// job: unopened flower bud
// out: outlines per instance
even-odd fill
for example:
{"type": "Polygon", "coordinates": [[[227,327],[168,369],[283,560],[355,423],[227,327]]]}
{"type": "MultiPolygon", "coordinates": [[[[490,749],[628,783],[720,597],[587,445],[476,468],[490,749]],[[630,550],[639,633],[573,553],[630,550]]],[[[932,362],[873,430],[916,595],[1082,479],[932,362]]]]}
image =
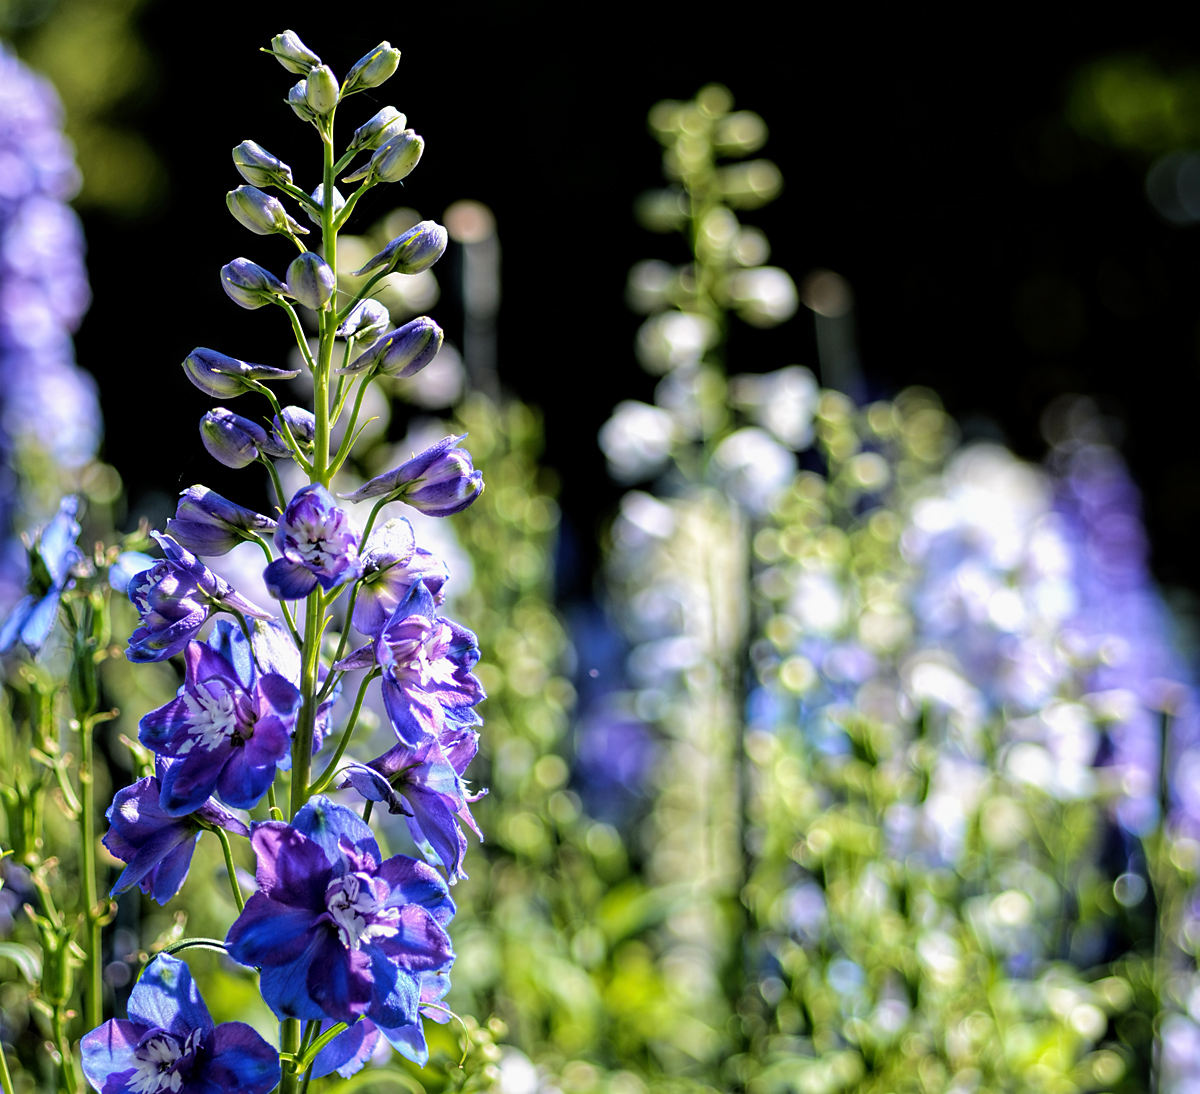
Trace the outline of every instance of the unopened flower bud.
{"type": "Polygon", "coordinates": [[[300,120],[316,124],[316,115],[309,105],[307,99],[307,80],[301,79],[289,91],[285,100],[300,120]]]}
{"type": "Polygon", "coordinates": [[[351,274],[356,277],[378,271],[414,274],[431,267],[444,254],[448,241],[447,229],[433,221],[422,221],[392,241],[360,269],[351,274]]]}
{"type": "Polygon", "coordinates": [[[189,379],[200,390],[213,397],[220,399],[232,398],[254,389],[248,381],[289,379],[298,375],[298,370],[283,370],[261,365],[252,364],[203,347],[197,347],[183,362],[183,367],[189,379]]]}
{"type": "Polygon", "coordinates": [[[227,467],[236,468],[245,467],[259,457],[259,446],[265,445],[267,438],[265,430],[254,422],[223,408],[217,408],[205,414],[200,423],[201,439],[206,449],[213,458],[227,467]]]}
{"type": "Polygon", "coordinates": [[[288,184],[292,182],[291,168],[265,150],[255,142],[247,140],[235,147],[232,152],[233,162],[240,175],[250,184],[257,187],[288,184]]]}
{"type": "Polygon", "coordinates": [[[375,338],[386,331],[390,322],[389,310],[379,300],[365,299],[355,306],[336,332],[337,337],[347,339],[354,338],[361,341],[375,338]]]}
{"type": "Polygon", "coordinates": [[[166,533],[182,546],[197,554],[214,556],[226,554],[241,542],[253,538],[258,531],[273,534],[277,523],[268,517],[236,504],[204,486],[196,485],[183,491],[175,516],[167,520],[166,533]]]}
{"type": "MultiPolygon", "coordinates": [[[[345,198],[335,186],[333,192],[333,204],[332,211],[335,218],[345,205],[345,198]]],[[[310,196],[320,207],[324,208],[324,185],[319,183],[310,196]]],[[[318,226],[322,224],[320,213],[307,206],[304,211],[309,220],[318,226]]]]}
{"type": "Polygon", "coordinates": [[[305,95],[307,104],[314,113],[321,116],[328,115],[338,103],[338,83],[332,71],[327,65],[317,65],[310,70],[306,78],[306,86],[305,95]]]}
{"type": "Polygon", "coordinates": [[[392,136],[377,149],[368,163],[343,179],[344,182],[354,182],[365,178],[372,182],[397,182],[408,176],[419,162],[424,148],[424,140],[409,128],[392,136]]]}
{"type": "Polygon", "coordinates": [[[400,51],[392,47],[389,42],[383,41],[351,67],[345,79],[345,94],[349,94],[377,86],[383,83],[396,71],[401,55],[400,51]]]}
{"type": "Polygon", "coordinates": [[[354,502],[382,497],[403,501],[427,515],[441,517],[452,515],[468,507],[484,489],[482,473],[473,469],[470,452],[454,447],[464,436],[449,436],[399,467],[378,476],[353,493],[341,497],[354,502]]]}
{"type": "Polygon", "coordinates": [[[249,310],[254,310],[272,302],[274,297],[286,294],[286,286],[269,271],[245,258],[237,258],[221,268],[221,285],[234,302],[249,310]]]}
{"type": "Polygon", "coordinates": [[[378,365],[379,373],[406,379],[422,370],[437,354],[443,342],[443,332],[439,325],[429,317],[419,317],[380,338],[339,373],[357,373],[378,365]]]}
{"type": "Polygon", "coordinates": [[[300,446],[303,452],[310,450],[316,434],[316,422],[313,413],[296,405],[282,408],[282,422],[279,414],[273,416],[273,427],[268,436],[266,445],[263,450],[273,457],[288,458],[294,455],[293,449],[289,446],[284,428],[285,422],[293,440],[300,446]]]}
{"type": "Polygon", "coordinates": [[[403,132],[407,124],[406,116],[391,105],[383,108],[355,131],[347,151],[374,150],[393,136],[403,132]]]}
{"type": "Polygon", "coordinates": [[[336,288],[336,278],[331,268],[315,253],[306,251],[293,260],[287,271],[287,282],[288,292],[301,304],[315,311],[321,310],[330,299],[336,288]]]}
{"type": "Polygon", "coordinates": [[[286,211],[280,201],[253,186],[240,186],[227,194],[227,204],[233,216],[246,228],[258,235],[266,235],[278,233],[295,234],[307,234],[308,230],[299,225],[286,211]]]}
{"type": "Polygon", "coordinates": [[[271,49],[266,51],[272,53],[283,67],[289,71],[303,75],[308,73],[315,66],[321,63],[319,56],[309,49],[293,31],[287,30],[272,39],[271,49]]]}

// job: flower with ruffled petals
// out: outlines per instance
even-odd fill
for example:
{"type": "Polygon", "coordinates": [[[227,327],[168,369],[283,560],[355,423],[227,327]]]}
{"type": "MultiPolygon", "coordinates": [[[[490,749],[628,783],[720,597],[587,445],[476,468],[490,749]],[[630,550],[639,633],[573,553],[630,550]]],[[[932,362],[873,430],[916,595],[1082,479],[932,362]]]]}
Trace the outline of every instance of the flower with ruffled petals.
{"type": "Polygon", "coordinates": [[[423,581],[439,605],[444,598],[443,587],[448,578],[444,563],[430,552],[415,547],[411,525],[405,518],[395,518],[373,532],[362,555],[363,575],[356,598],[352,619],[354,627],[362,634],[376,636],[416,581],[423,581]]]}
{"type": "Polygon", "coordinates": [[[180,762],[157,757],[158,776],[144,778],[117,792],[106,814],[111,827],[101,842],[114,856],[127,864],[111,891],[116,896],[137,885],[163,906],[177,894],[187,876],[195,847],[203,830],[218,827],[242,836],[249,836],[249,830],[237,817],[210,798],[193,813],[180,817],[168,815],[160,805],[162,777],[171,765],[180,762]]]}
{"type": "Polygon", "coordinates": [[[445,883],[431,867],[401,854],[384,861],[371,831],[354,812],[317,795],[297,813],[291,825],[269,821],[252,826],[259,887],[231,928],[226,942],[230,956],[244,964],[261,968],[260,992],[278,1017],[353,1022],[360,1017],[370,1018],[385,1031],[416,1023],[422,1002],[422,975],[430,971],[448,969],[454,955],[444,927],[455,911],[445,883]]]}
{"type": "Polygon", "coordinates": [[[269,618],[268,614],[238,594],[230,585],[207,568],[190,552],[171,539],[155,532],[154,536],[168,557],[129,580],[128,597],[140,613],[142,623],[131,636],[126,655],[130,661],[141,663],[164,660],[181,651],[215,611],[234,611],[248,617],[269,618]]]}
{"type": "Polygon", "coordinates": [[[186,677],[178,698],[140,719],[139,740],[158,754],[181,761],[170,765],[161,779],[161,809],[171,817],[195,812],[215,790],[224,802],[237,808],[253,808],[272,784],[277,765],[289,759],[290,738],[301,703],[300,691],[289,681],[276,673],[258,673],[247,638],[224,621],[215,628],[208,645],[190,641],[185,652],[186,677]]]}
{"type": "Polygon", "coordinates": [[[414,749],[400,743],[371,763],[350,765],[343,787],[352,786],[367,799],[386,803],[391,813],[404,813],[415,842],[428,862],[445,867],[451,883],[467,876],[461,869],[467,842],[455,818],[464,821],[482,840],[482,835],[471,814],[469,805],[483,794],[469,795],[461,775],[478,749],[478,734],[473,730],[449,726],[443,735],[444,741],[428,740],[414,749]]]}
{"type": "Polygon", "coordinates": [[[252,1027],[240,1022],[214,1024],[184,962],[167,954],[158,954],[134,986],[127,1004],[128,1019],[112,1019],[85,1035],[81,1040],[82,1068],[90,1086],[104,1094],[234,1094],[267,1094],[281,1079],[278,1054],[252,1027]]]}
{"type": "Polygon", "coordinates": [[[298,491],[289,504],[275,532],[275,544],[282,557],[275,560],[265,570],[264,577],[270,594],[279,599],[299,599],[309,595],[319,584],[326,592],[358,577],[362,569],[358,554],[359,530],[344,511],[336,506],[333,498],[322,485],[312,484],[298,491]]]}

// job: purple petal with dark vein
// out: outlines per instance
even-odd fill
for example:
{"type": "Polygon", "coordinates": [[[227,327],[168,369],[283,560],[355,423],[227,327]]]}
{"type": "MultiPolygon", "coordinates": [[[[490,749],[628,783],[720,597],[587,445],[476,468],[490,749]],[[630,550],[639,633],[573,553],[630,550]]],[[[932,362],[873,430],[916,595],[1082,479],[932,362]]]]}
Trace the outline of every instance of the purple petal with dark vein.
{"type": "MultiPolygon", "coordinates": [[[[362,1069],[373,1053],[380,1038],[379,1028],[370,1020],[363,1018],[339,1035],[318,1054],[313,1065],[312,1078],[321,1078],[335,1071],[343,1078],[348,1078],[362,1069]]],[[[319,1033],[325,1033],[335,1023],[327,1019],[321,1026],[319,1033]]]]}
{"type": "Polygon", "coordinates": [[[416,748],[432,739],[436,739],[443,725],[444,717],[441,705],[415,687],[403,688],[385,675],[382,685],[384,702],[390,721],[399,741],[407,747],[416,748]]]}
{"type": "Polygon", "coordinates": [[[454,959],[454,953],[449,935],[428,910],[416,904],[410,904],[399,907],[399,930],[396,935],[375,941],[375,945],[387,955],[388,959],[409,972],[417,973],[441,967],[454,959]]]}
{"type": "Polygon", "coordinates": [[[406,855],[396,855],[386,860],[379,867],[376,875],[388,883],[391,891],[385,903],[389,907],[411,904],[426,908],[442,927],[451,920],[456,910],[445,880],[430,866],[406,855]]]}
{"type": "Polygon", "coordinates": [[[328,1017],[309,995],[307,987],[308,973],[313,960],[312,955],[319,946],[321,932],[315,930],[307,938],[308,947],[295,959],[275,966],[262,966],[259,985],[261,995],[278,1019],[297,1018],[307,1020],[318,1020],[328,1017]]]}
{"type": "Polygon", "coordinates": [[[429,842],[439,864],[445,867],[451,879],[463,875],[460,868],[466,849],[466,840],[459,827],[454,811],[448,808],[442,796],[415,783],[404,786],[404,795],[412,809],[412,819],[408,821],[410,830],[415,828],[414,837],[421,834],[429,842]]]}
{"type": "Polygon", "coordinates": [[[368,1015],[377,1024],[392,1026],[403,1025],[416,1019],[420,1000],[419,994],[420,988],[417,976],[401,967],[380,945],[364,945],[363,952],[369,956],[372,979],[373,996],[368,1015]]]}
{"type": "Polygon", "coordinates": [[[369,643],[354,650],[344,658],[334,664],[333,669],[343,671],[374,668],[375,664],[374,643],[369,643]]]}
{"type": "Polygon", "coordinates": [[[113,1090],[123,1090],[138,1065],[133,1052],[148,1027],[126,1020],[112,1019],[84,1035],[80,1043],[83,1072],[89,1083],[98,1091],[107,1092],[111,1081],[113,1090]]]}
{"type": "Polygon", "coordinates": [[[270,673],[262,676],[258,684],[260,719],[265,706],[270,708],[281,719],[294,721],[301,704],[301,694],[298,688],[281,674],[270,673]]]}
{"type": "Polygon", "coordinates": [[[380,1027],[380,1032],[401,1055],[422,1067],[427,1066],[429,1055],[420,1015],[417,1020],[410,1024],[393,1028],[380,1027]]]}
{"type": "Polygon", "coordinates": [[[264,569],[264,580],[270,594],[277,599],[290,600],[303,598],[319,585],[318,579],[309,569],[302,565],[284,558],[277,558],[264,569]]]}
{"type": "Polygon", "coordinates": [[[278,1053],[250,1025],[235,1021],[218,1025],[209,1044],[209,1052],[205,1055],[202,1074],[189,1081],[188,1094],[191,1094],[190,1082],[199,1079],[207,1082],[220,1091],[241,1094],[266,1094],[280,1082],[281,1072],[278,1053]]]}
{"type": "Polygon", "coordinates": [[[325,891],[332,872],[330,859],[320,844],[310,839],[296,828],[280,822],[270,821],[252,825],[251,840],[257,856],[256,879],[262,893],[296,907],[308,908],[320,913],[325,910],[325,891]]]}
{"type": "Polygon", "coordinates": [[[311,944],[311,935],[322,926],[315,923],[323,913],[313,909],[290,906],[271,900],[260,892],[254,894],[248,899],[242,912],[230,927],[226,941],[230,955],[243,964],[265,968],[288,964],[299,959],[311,944]]]}
{"type": "MultiPolygon", "coordinates": [[[[251,809],[261,800],[274,780],[277,767],[273,761],[266,764],[256,764],[248,746],[230,750],[227,761],[220,771],[216,784],[217,791],[224,802],[237,808],[251,809]]],[[[256,729],[255,738],[259,735],[256,729]]]]}
{"type": "Polygon", "coordinates": [[[254,687],[258,677],[258,672],[251,644],[239,626],[228,620],[218,620],[208,638],[208,645],[228,662],[235,681],[244,690],[249,691],[254,687]]]}
{"type": "Polygon", "coordinates": [[[177,817],[186,815],[197,810],[214,791],[226,761],[232,751],[227,745],[218,745],[214,750],[196,748],[173,764],[166,772],[161,783],[160,806],[168,816],[177,817]]]}
{"type": "Polygon", "coordinates": [[[142,890],[150,895],[159,905],[165,905],[177,895],[187,877],[195,847],[199,840],[201,834],[197,832],[191,840],[179,846],[164,856],[158,864],[140,883],[142,890]]]}
{"type": "Polygon", "coordinates": [[[372,966],[366,949],[353,950],[345,948],[334,929],[330,926],[319,932],[319,940],[309,951],[311,959],[307,976],[307,989],[309,997],[320,1007],[326,1016],[350,1024],[366,1012],[373,999],[372,966]]]}
{"type": "MultiPolygon", "coordinates": [[[[208,644],[197,641],[189,644],[185,652],[185,687],[194,688],[199,684],[215,678],[223,681],[232,687],[244,688],[245,684],[240,678],[233,665],[223,654],[208,644]]],[[[218,642],[229,636],[229,630],[223,628],[218,634],[218,642]]]]}
{"type": "Polygon", "coordinates": [[[298,811],[292,822],[293,826],[321,848],[331,863],[340,863],[343,854],[338,842],[344,839],[362,854],[370,855],[375,863],[379,863],[382,857],[377,843],[369,828],[356,813],[346,807],[337,805],[323,795],[316,795],[298,811]]]}
{"type": "Polygon", "coordinates": [[[186,701],[181,697],[145,714],[139,723],[139,739],[144,746],[157,753],[172,757],[179,755],[181,750],[192,751],[195,744],[195,737],[190,733],[188,707],[186,701]]]}
{"type": "Polygon", "coordinates": [[[146,1027],[163,1029],[179,1037],[185,1037],[193,1030],[202,1030],[209,1034],[214,1030],[214,1025],[186,963],[170,955],[160,953],[150,962],[133,988],[127,1004],[127,1012],[131,1021],[146,1027]]]}

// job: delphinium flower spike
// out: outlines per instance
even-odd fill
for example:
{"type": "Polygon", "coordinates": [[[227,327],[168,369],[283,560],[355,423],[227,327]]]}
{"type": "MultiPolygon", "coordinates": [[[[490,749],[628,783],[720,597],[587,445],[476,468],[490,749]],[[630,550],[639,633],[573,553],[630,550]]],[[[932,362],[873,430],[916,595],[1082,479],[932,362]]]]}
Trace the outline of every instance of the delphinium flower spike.
{"type": "MultiPolygon", "coordinates": [[[[288,235],[299,251],[281,277],[248,258],[235,258],[221,269],[222,290],[241,308],[281,310],[296,340],[297,368],[255,363],[200,347],[183,361],[189,380],[208,397],[243,402],[206,410],[199,425],[203,446],[218,463],[235,470],[262,465],[269,471],[277,508],[262,512],[197,484],[184,491],[155,561],[128,557],[112,567],[142,617],[126,654],[132,661],[182,660],[184,678],[177,697],[141,718],[139,741],[155,755],[155,772],[116,794],[105,845],[126,864],[115,891],[139,886],[160,902],[169,902],[184,882],[198,836],[210,830],[220,838],[240,914],[227,934],[230,957],[259,969],[261,994],[280,1020],[280,1050],[260,1072],[284,1094],[295,1094],[313,1077],[356,1072],[384,1036],[410,1059],[425,1062],[423,1015],[442,1021],[454,954],[446,928],[455,910],[447,886],[465,875],[463,825],[476,831],[464,771],[478,748],[482,688],[472,671],[480,655],[473,632],[440,614],[448,568],[418,542],[408,521],[381,511],[393,502],[445,517],[470,505],[483,489],[482,475],[454,436],[363,487],[348,471],[366,388],[380,377],[408,377],[428,366],[442,346],[442,327],[422,315],[393,330],[390,313],[369,294],[382,276],[425,271],[445,253],[447,230],[427,220],[394,240],[356,276],[354,293],[339,285],[337,234],[364,192],[405,177],[418,166],[426,144],[392,106],[361,122],[340,159],[335,158],[335,119],[343,98],[382,84],[398,67],[400,52],[384,41],[352,67],[344,81],[290,30],[266,49],[299,80],[285,95],[292,112],[319,131],[321,164],[312,180],[250,139],[234,146],[232,162],[244,182],[226,195],[233,218],[254,235],[288,235]],[[385,859],[365,820],[320,794],[328,787],[356,788],[366,800],[409,815],[411,834],[426,862],[400,855],[385,859]],[[250,602],[196,556],[227,556],[245,542],[263,551],[272,611],[250,602]],[[366,692],[378,681],[397,744],[369,763],[352,751],[366,692]],[[229,843],[249,836],[258,858],[258,890],[243,904],[229,843]],[[301,361],[312,383],[312,407],[283,406],[271,385],[298,376],[301,361]],[[334,487],[353,499],[377,501],[364,526],[335,500],[334,487]],[[363,670],[349,715],[337,705],[347,672],[363,670]],[[232,810],[253,808],[266,797],[272,820],[247,827],[232,810]],[[371,158],[345,178],[362,184],[343,197],[333,183],[363,151],[371,158]],[[338,747],[315,778],[313,756],[336,731],[338,747]],[[323,646],[336,619],[345,620],[331,648],[323,646]],[[278,802],[275,783],[287,771],[287,797],[278,802]],[[294,460],[286,476],[274,464],[294,460]]],[[[141,983],[170,980],[193,1001],[183,1021],[163,1004],[152,1021],[135,989],[128,1022],[103,1026],[84,1037],[86,1074],[106,1094],[220,1086],[215,1067],[240,1089],[259,1090],[258,1044],[224,1051],[229,1025],[212,1028],[178,960],[157,957],[141,983]]]]}

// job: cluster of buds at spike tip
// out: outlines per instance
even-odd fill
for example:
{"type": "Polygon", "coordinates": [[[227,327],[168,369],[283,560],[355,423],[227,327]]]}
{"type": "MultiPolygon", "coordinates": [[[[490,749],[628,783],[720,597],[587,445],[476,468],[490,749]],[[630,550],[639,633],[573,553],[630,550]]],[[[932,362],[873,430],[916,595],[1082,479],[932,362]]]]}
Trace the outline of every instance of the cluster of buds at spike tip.
{"type": "Polygon", "coordinates": [[[255,187],[274,185],[279,186],[292,183],[292,169],[253,141],[246,140],[232,150],[233,161],[238,172],[246,182],[255,187]]]}
{"type": "Polygon", "coordinates": [[[374,368],[381,374],[401,378],[408,378],[419,372],[434,359],[442,346],[443,332],[439,325],[428,316],[415,319],[378,339],[343,369],[335,370],[336,374],[356,374],[374,368]]]}
{"type": "Polygon", "coordinates": [[[343,88],[343,96],[378,86],[391,77],[397,69],[401,55],[400,51],[394,48],[385,40],[355,63],[346,75],[343,88]]]}
{"type": "Polygon", "coordinates": [[[228,296],[241,307],[251,310],[259,308],[287,294],[287,289],[283,282],[264,268],[245,258],[237,258],[221,268],[221,284],[228,296]]]}
{"type": "Polygon", "coordinates": [[[196,347],[181,364],[190,381],[203,392],[217,399],[230,399],[255,389],[252,381],[292,379],[299,374],[298,370],[282,370],[267,366],[251,364],[204,347],[196,347]]]}
{"type": "Polygon", "coordinates": [[[224,408],[217,408],[205,414],[200,423],[201,438],[205,448],[213,458],[225,466],[236,469],[244,467],[258,459],[261,449],[265,450],[268,442],[266,431],[256,423],[224,408]]]}
{"type": "Polygon", "coordinates": [[[240,186],[227,194],[227,206],[234,217],[246,228],[258,235],[283,234],[308,234],[308,230],[292,218],[278,200],[254,186],[240,186]]]}
{"type": "Polygon", "coordinates": [[[424,140],[411,129],[406,129],[388,138],[386,142],[379,146],[367,164],[343,178],[343,182],[349,183],[364,180],[367,185],[398,182],[408,176],[416,167],[424,151],[424,140]]]}
{"type": "Polygon", "coordinates": [[[414,274],[429,268],[441,258],[447,248],[448,236],[446,228],[432,221],[422,221],[392,241],[380,252],[374,256],[360,269],[352,272],[352,276],[361,277],[366,275],[391,273],[414,274]]]}
{"type": "Polygon", "coordinates": [[[289,294],[301,304],[315,312],[324,308],[332,297],[336,289],[336,277],[329,265],[313,252],[306,251],[293,260],[287,271],[287,287],[289,294]]]}

